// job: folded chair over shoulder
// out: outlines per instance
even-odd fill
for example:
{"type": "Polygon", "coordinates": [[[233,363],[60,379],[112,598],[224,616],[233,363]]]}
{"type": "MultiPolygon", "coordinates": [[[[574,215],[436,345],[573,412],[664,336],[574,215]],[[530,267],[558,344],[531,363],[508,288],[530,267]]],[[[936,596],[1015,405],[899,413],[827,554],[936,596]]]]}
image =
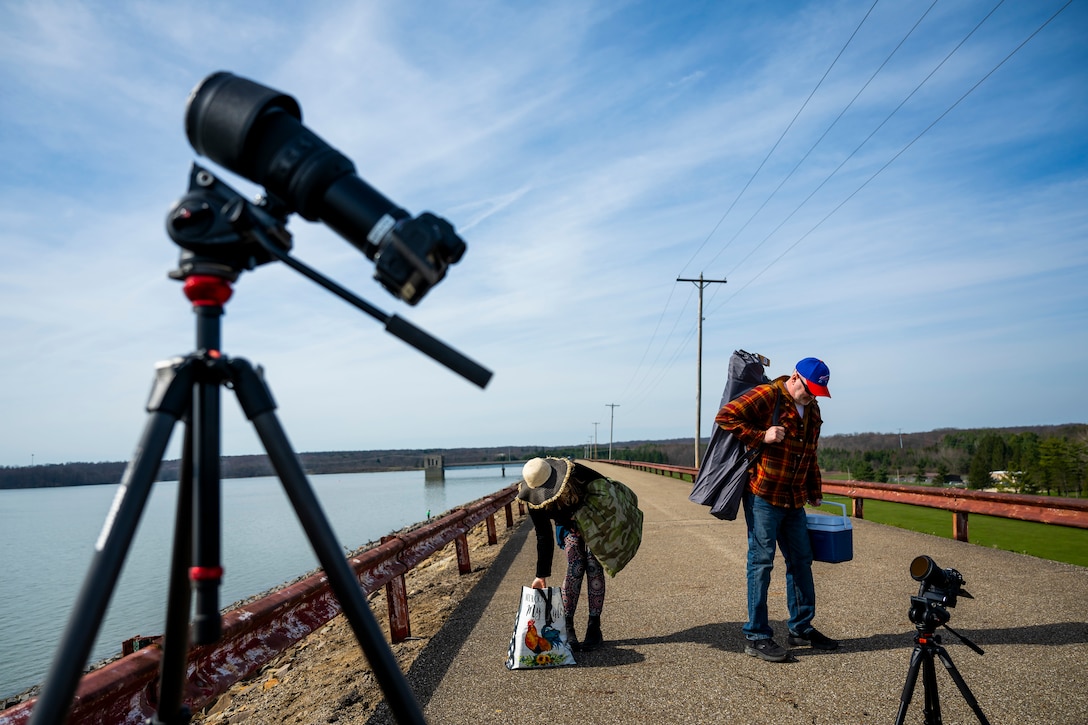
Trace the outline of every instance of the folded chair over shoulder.
{"type": "MultiPolygon", "coordinates": [[[[761,452],[761,446],[750,449],[732,434],[715,425],[689,498],[692,502],[710,507],[711,514],[722,520],[736,520],[747,479],[747,473],[761,452]]],[[[744,393],[758,385],[770,382],[765,373],[765,366],[770,364],[768,358],[738,349],[730,356],[729,373],[719,409],[744,393]]],[[[774,419],[776,425],[778,404],[776,400],[774,419]]]]}

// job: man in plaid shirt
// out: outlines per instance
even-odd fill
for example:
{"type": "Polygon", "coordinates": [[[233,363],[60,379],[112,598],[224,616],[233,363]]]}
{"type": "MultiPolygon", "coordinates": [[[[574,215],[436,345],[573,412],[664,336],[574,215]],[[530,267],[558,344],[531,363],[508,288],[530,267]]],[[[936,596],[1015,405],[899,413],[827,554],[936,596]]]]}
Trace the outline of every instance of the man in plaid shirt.
{"type": "Polygon", "coordinates": [[[789,652],[775,642],[768,618],[767,596],[777,543],[781,547],[786,566],[789,645],[834,650],[840,645],[811,626],[815,613],[815,592],[811,566],[813,559],[806,521],[805,504],[822,505],[822,483],[817,461],[817,449],[822,421],[816,397],[828,397],[829,368],[821,359],[806,358],[798,362],[792,374],[758,386],[725,405],[716,416],[716,423],[748,446],[763,448],[750,474],[743,501],[748,531],[747,581],[748,621],[743,629],[746,638],[745,653],[774,663],[788,660],[789,652]]]}

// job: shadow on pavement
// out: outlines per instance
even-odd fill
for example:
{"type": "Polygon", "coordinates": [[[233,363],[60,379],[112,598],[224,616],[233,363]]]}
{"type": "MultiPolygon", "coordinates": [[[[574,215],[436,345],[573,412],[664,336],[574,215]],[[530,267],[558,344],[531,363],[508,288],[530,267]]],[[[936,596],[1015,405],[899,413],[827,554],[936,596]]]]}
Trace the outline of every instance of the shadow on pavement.
{"type": "MultiPolygon", "coordinates": [[[[728,622],[703,625],[659,636],[635,638],[609,639],[598,649],[578,655],[578,665],[584,667],[612,667],[641,663],[646,657],[635,649],[649,645],[687,643],[709,647],[728,653],[743,652],[743,622],[728,622]]],[[[1053,646],[1088,643],[1088,624],[1080,622],[1065,623],[998,629],[955,629],[961,634],[981,647],[1001,645],[1046,645],[1053,646]]],[[[910,650],[914,645],[914,629],[892,634],[876,634],[866,637],[841,640],[840,652],[866,652],[903,649],[910,650]]],[[[791,655],[798,657],[829,654],[822,651],[804,647],[791,649],[791,655]]],[[[946,645],[959,643],[957,637],[939,627],[937,631],[946,645]]]]}
{"type": "MultiPolygon", "coordinates": [[[[411,667],[405,674],[421,708],[424,709],[463,646],[466,633],[472,630],[483,614],[523,545],[528,533],[533,530],[531,524],[519,526],[510,536],[481,579],[461,601],[437,634],[432,638],[420,653],[411,667]]],[[[396,722],[386,702],[382,702],[367,721],[367,725],[376,725],[396,722]]]]}

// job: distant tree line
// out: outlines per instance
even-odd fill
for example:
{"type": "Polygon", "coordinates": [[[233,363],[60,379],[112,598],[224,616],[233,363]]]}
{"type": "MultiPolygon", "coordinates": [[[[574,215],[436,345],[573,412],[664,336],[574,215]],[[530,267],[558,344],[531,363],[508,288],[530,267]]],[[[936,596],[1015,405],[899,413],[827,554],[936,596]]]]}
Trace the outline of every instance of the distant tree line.
{"type": "Polygon", "coordinates": [[[894,434],[867,434],[868,440],[858,442],[855,436],[833,436],[821,445],[819,455],[821,468],[826,471],[847,472],[853,480],[887,482],[893,478],[903,482],[946,484],[950,479],[965,480],[970,489],[1001,487],[1015,492],[1067,496],[1088,496],[1088,425],[1076,424],[1018,429],[943,430],[927,434],[904,434],[901,439],[894,434]],[[1004,472],[999,478],[994,479],[993,472],[1004,472]]]}
{"type": "Polygon", "coordinates": [[[122,462],[88,463],[74,462],[76,463],[53,464],[22,467],[0,467],[0,489],[42,488],[47,487],[93,485],[119,482],[126,464],[122,462]]]}
{"type": "MultiPolygon", "coordinates": [[[[537,456],[548,456],[582,458],[587,453],[584,447],[504,446],[448,449],[403,449],[299,453],[299,458],[305,471],[310,475],[422,469],[426,455],[442,454],[447,465],[486,463],[522,462],[537,456]]],[[[17,489],[112,484],[120,483],[126,462],[73,462],[19,467],[0,467],[0,489],[17,489]]],[[[220,463],[221,478],[244,478],[274,476],[275,472],[266,455],[223,456],[220,463]]],[[[177,480],[180,461],[164,460],[155,480],[170,481],[177,480]]],[[[631,446],[650,457],[644,460],[658,461],[667,454],[654,450],[643,441],[631,446]]],[[[626,453],[629,459],[634,453],[626,453]]]]}
{"type": "Polygon", "coordinates": [[[665,464],[669,464],[669,458],[668,454],[662,447],[649,444],[643,444],[632,448],[628,447],[619,448],[613,450],[613,460],[637,461],[650,463],[665,464]]]}
{"type": "MultiPolygon", "coordinates": [[[[892,480],[943,485],[951,479],[965,479],[972,488],[991,487],[990,471],[1008,471],[1002,485],[1017,492],[1087,497],[1088,425],[1072,425],[970,430],[947,429],[905,434],[871,433],[825,436],[821,442],[819,460],[824,473],[845,473],[855,480],[886,482],[892,480]]],[[[522,462],[536,456],[594,458],[594,446],[582,444],[556,447],[512,446],[445,449],[402,449],[300,453],[299,457],[306,472],[313,475],[377,471],[422,469],[425,455],[441,454],[447,464],[522,462]]],[[[51,487],[119,483],[126,464],[122,462],[83,462],[22,467],[0,467],[0,489],[51,487]]],[[[694,466],[693,439],[639,440],[595,446],[597,459],[633,460],[680,466],[694,466]]],[[[275,473],[265,455],[225,456],[221,461],[222,478],[272,477],[275,473]]],[[[177,480],[179,461],[170,459],[162,463],[157,480],[177,480]]]]}

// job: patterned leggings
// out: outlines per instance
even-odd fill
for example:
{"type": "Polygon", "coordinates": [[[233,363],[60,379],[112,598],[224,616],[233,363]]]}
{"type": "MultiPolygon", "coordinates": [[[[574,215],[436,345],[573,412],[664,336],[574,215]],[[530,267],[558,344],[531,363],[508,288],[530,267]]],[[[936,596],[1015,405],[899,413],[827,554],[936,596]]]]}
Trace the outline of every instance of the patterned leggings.
{"type": "Polygon", "coordinates": [[[573,617],[581,591],[583,575],[587,578],[589,586],[588,595],[589,616],[600,616],[603,609],[605,593],[605,577],[603,568],[597,558],[587,548],[580,532],[567,529],[564,541],[567,558],[567,570],[562,592],[564,608],[568,616],[573,617]]]}

